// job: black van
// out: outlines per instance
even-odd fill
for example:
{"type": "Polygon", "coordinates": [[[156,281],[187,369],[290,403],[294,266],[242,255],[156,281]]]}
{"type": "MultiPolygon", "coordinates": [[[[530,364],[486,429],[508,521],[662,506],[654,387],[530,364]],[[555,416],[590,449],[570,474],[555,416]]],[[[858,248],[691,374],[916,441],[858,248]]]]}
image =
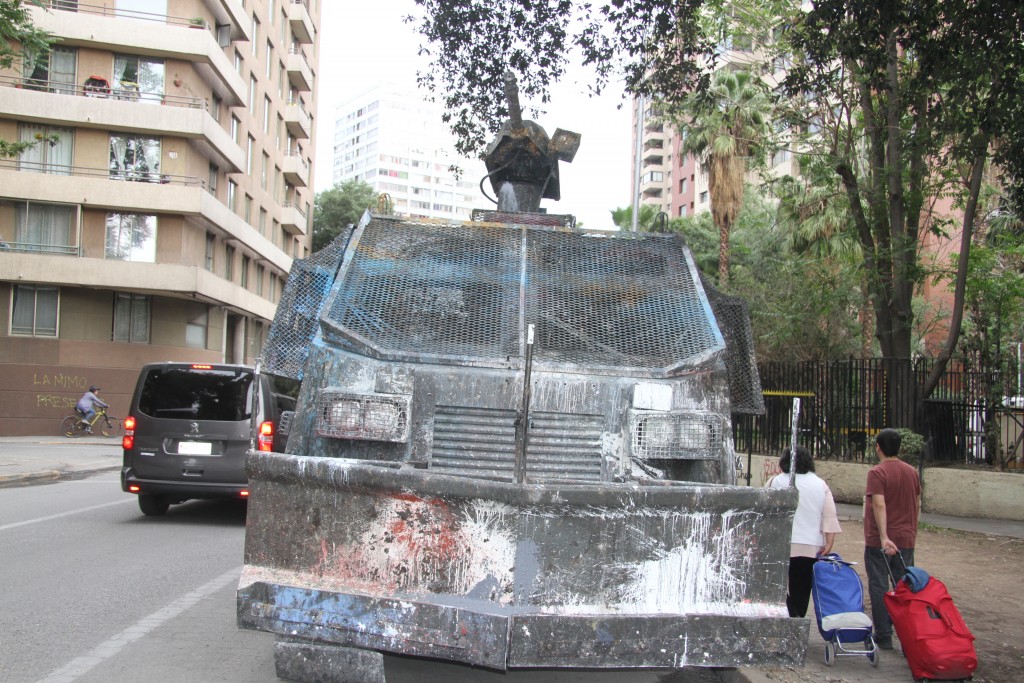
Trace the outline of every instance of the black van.
{"type": "Polygon", "coordinates": [[[258,450],[275,451],[275,438],[284,402],[291,398],[273,395],[270,376],[260,374],[256,419],[253,421],[254,368],[242,365],[165,362],[145,365],[141,370],[125,425],[121,478],[122,490],[138,495],[140,510],[147,515],[163,515],[170,505],[194,498],[246,498],[249,492],[245,467],[252,431],[256,430],[253,444],[258,450]]]}

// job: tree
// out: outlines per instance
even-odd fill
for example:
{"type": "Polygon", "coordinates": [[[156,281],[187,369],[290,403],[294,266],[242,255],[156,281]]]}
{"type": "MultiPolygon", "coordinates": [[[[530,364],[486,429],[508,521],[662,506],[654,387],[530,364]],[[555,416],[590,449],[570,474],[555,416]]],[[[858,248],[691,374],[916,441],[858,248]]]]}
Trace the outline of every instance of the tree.
{"type": "MultiPolygon", "coordinates": [[[[43,54],[48,51],[50,42],[49,35],[34,26],[28,9],[22,0],[0,0],[0,68],[11,68],[15,57],[25,52],[43,54]]],[[[0,158],[12,158],[38,142],[10,142],[0,138],[0,158]]],[[[28,0],[28,3],[42,7],[41,0],[28,0]]]]}
{"type": "Polygon", "coordinates": [[[843,185],[862,252],[883,357],[910,358],[912,346],[913,292],[923,275],[918,247],[925,232],[946,230],[940,199],[949,198],[960,217],[961,249],[956,271],[955,299],[947,339],[921,394],[930,396],[955,348],[960,334],[971,240],[977,217],[983,175],[995,160],[994,173],[1010,169],[1006,181],[1012,182],[1013,163],[1002,150],[1001,142],[1024,136],[1024,119],[1013,116],[1024,93],[1024,6],[1015,0],[935,0],[926,4],[869,0],[819,0],[807,13],[794,13],[787,36],[794,62],[784,82],[788,101],[805,114],[793,119],[795,125],[822,127],[821,134],[807,138],[813,152],[828,161],[843,185]]]}
{"type": "MultiPolygon", "coordinates": [[[[776,206],[748,185],[742,208],[738,213],[732,234],[732,271],[729,292],[744,298],[749,304],[756,353],[759,361],[805,361],[834,359],[856,354],[861,343],[857,318],[850,314],[861,306],[861,291],[844,285],[856,276],[856,263],[824,260],[811,252],[794,249],[788,230],[775,221],[776,206]]],[[[684,235],[698,265],[707,277],[713,280],[718,274],[718,234],[709,213],[704,212],[694,216],[671,221],[670,226],[684,235]]]]}
{"type": "Polygon", "coordinates": [[[961,349],[973,367],[986,370],[981,375],[983,414],[983,427],[986,459],[990,465],[1003,465],[999,413],[1005,397],[1018,392],[1017,381],[1021,370],[1017,366],[1016,347],[1024,336],[1024,232],[1020,219],[1012,215],[994,214],[980,226],[970,255],[967,279],[967,317],[961,349]]]}
{"type": "Polygon", "coordinates": [[[328,245],[345,227],[358,221],[366,209],[373,207],[377,204],[377,192],[364,181],[350,180],[345,182],[336,184],[331,188],[316,194],[314,202],[313,227],[313,251],[317,251],[328,245]]]}
{"type": "Polygon", "coordinates": [[[768,132],[768,113],[770,105],[762,82],[747,71],[735,72],[723,69],[715,73],[710,89],[686,99],[673,122],[676,129],[685,132],[681,152],[694,155],[707,175],[712,218],[719,232],[719,284],[726,286],[729,280],[729,236],[742,204],[749,157],[760,147],[768,132]]]}
{"type": "MultiPolygon", "coordinates": [[[[649,205],[641,205],[639,211],[637,219],[637,230],[645,232],[653,231],[658,214],[658,211],[656,207],[649,205]]],[[[618,227],[621,231],[628,231],[632,230],[633,217],[633,206],[621,207],[610,211],[612,218],[613,224],[618,227]]]]}

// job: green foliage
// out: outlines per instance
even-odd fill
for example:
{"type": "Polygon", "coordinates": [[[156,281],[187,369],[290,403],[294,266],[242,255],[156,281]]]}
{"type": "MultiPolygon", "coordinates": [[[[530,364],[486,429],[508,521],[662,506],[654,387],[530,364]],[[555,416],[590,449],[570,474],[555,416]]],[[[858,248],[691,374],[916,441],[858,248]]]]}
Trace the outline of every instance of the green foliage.
{"type": "Polygon", "coordinates": [[[903,428],[896,428],[901,436],[901,444],[899,454],[900,459],[911,464],[917,465],[924,453],[925,447],[925,440],[923,436],[909,429],[903,428]]]}
{"type": "MultiPolygon", "coordinates": [[[[0,0],[0,68],[10,68],[14,62],[14,58],[25,52],[31,52],[37,54],[44,54],[49,50],[50,39],[48,35],[34,26],[26,4],[42,6],[40,0],[28,0],[27,4],[21,0],[0,0]]],[[[10,142],[0,138],[0,159],[17,157],[23,151],[33,146],[37,142],[10,142]]]]}
{"type": "MultiPolygon", "coordinates": [[[[857,277],[855,263],[835,263],[795,251],[786,232],[776,221],[776,210],[772,203],[749,188],[730,239],[733,257],[732,272],[727,292],[745,297],[749,305],[756,353],[759,361],[787,361],[824,360],[859,354],[861,343],[857,314],[863,300],[859,290],[846,286],[848,281],[857,277]]],[[[709,280],[715,283],[718,273],[718,233],[707,211],[691,217],[673,220],[670,225],[673,230],[683,234],[698,266],[709,280]]]]}
{"type": "Polygon", "coordinates": [[[312,251],[317,251],[328,245],[348,225],[356,223],[367,209],[375,206],[377,202],[377,194],[371,186],[363,181],[350,180],[316,194],[314,203],[312,251]]]}
{"type": "Polygon", "coordinates": [[[714,74],[710,88],[691,97],[674,107],[669,103],[664,104],[676,129],[686,131],[680,152],[694,155],[707,175],[713,221],[719,232],[719,282],[726,283],[729,278],[730,243],[729,236],[742,205],[749,161],[763,160],[765,144],[769,131],[768,121],[770,105],[765,84],[749,72],[722,69],[714,74]]]}
{"type": "Polygon", "coordinates": [[[43,6],[40,0],[0,0],[0,68],[8,68],[12,66],[15,57],[20,55],[24,51],[39,53],[44,53],[48,50],[50,41],[48,34],[38,29],[33,25],[27,5],[43,6]]]}
{"type": "MultiPolygon", "coordinates": [[[[639,211],[637,222],[637,230],[643,232],[649,232],[654,231],[657,216],[659,212],[656,207],[649,205],[641,205],[639,211]]],[[[621,207],[610,211],[612,218],[613,224],[623,231],[628,231],[632,230],[633,209],[631,205],[627,207],[621,207]]]]}

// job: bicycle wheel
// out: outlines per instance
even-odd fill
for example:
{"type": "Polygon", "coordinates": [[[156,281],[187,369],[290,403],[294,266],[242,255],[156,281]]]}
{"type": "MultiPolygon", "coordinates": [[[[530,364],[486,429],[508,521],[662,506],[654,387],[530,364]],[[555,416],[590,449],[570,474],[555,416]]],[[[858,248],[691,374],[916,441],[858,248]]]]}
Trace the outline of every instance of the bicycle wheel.
{"type": "Polygon", "coordinates": [[[80,418],[75,415],[69,415],[63,419],[60,430],[65,436],[71,438],[76,437],[83,433],[82,427],[79,422],[80,418]]]}
{"type": "Polygon", "coordinates": [[[120,418],[112,417],[109,416],[100,422],[100,433],[105,437],[112,437],[121,435],[123,431],[123,424],[120,418]]]}

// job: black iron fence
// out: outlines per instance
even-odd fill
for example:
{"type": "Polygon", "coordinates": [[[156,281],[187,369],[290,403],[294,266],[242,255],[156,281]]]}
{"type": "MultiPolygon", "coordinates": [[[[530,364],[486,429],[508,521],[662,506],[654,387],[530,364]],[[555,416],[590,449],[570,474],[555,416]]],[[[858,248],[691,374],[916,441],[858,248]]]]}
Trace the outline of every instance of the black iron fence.
{"type": "Polygon", "coordinates": [[[919,435],[926,460],[997,465],[1020,463],[1024,456],[1024,405],[1022,369],[1015,360],[997,368],[979,368],[960,359],[949,363],[936,389],[926,400],[921,390],[934,362],[929,359],[851,359],[839,361],[761,364],[759,368],[767,413],[758,417],[737,416],[733,423],[736,450],[777,455],[791,442],[793,398],[801,398],[797,443],[811,449],[816,458],[861,461],[873,455],[874,435],[884,427],[906,428],[919,435]]]}

